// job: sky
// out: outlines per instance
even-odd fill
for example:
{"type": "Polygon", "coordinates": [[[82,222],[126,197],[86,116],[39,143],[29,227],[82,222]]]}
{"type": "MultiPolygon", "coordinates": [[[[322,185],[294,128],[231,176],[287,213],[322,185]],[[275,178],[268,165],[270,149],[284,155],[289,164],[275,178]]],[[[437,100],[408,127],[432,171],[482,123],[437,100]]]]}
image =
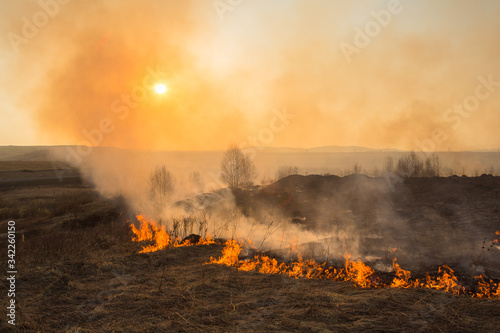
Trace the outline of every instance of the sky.
{"type": "Polygon", "coordinates": [[[493,0],[469,1],[392,0],[388,1],[266,0],[147,0],[143,1],[121,0],[86,1],[82,0],[20,0],[0,2],[0,145],[53,145],[77,144],[151,150],[203,150],[226,149],[230,144],[306,148],[332,145],[436,151],[448,150],[497,149],[500,145],[498,130],[500,118],[500,2],[493,0]],[[166,94],[157,94],[153,88],[159,82],[168,87],[166,94]]]}

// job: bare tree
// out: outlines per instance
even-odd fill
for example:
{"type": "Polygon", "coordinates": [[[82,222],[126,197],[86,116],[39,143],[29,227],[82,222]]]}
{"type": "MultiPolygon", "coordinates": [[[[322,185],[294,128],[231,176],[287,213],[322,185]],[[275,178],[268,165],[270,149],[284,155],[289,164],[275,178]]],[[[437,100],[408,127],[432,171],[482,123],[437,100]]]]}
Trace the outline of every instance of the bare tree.
{"type": "Polygon", "coordinates": [[[227,184],[230,188],[236,189],[251,184],[252,180],[256,177],[256,170],[254,165],[249,156],[242,153],[242,151],[237,146],[233,145],[228,148],[223,157],[221,164],[221,180],[227,184]]]}
{"type": "Polygon", "coordinates": [[[361,174],[362,172],[362,168],[360,164],[356,162],[353,167],[352,170],[352,174],[361,174]]]}
{"type": "Polygon", "coordinates": [[[291,175],[298,174],[298,167],[289,165],[291,166],[283,166],[279,167],[276,173],[276,177],[278,181],[279,180],[282,179],[291,175]]]}
{"type": "Polygon", "coordinates": [[[155,217],[159,217],[165,205],[172,195],[174,191],[174,187],[172,177],[170,173],[165,166],[161,166],[152,171],[149,177],[149,182],[148,195],[153,205],[155,217]]]}
{"type": "Polygon", "coordinates": [[[407,177],[419,177],[422,175],[424,167],[424,163],[418,156],[414,151],[411,151],[407,154],[399,158],[397,169],[397,173],[402,176],[407,177]]]}
{"type": "Polygon", "coordinates": [[[441,172],[441,165],[439,157],[435,153],[425,159],[421,159],[413,150],[407,154],[399,158],[396,172],[401,176],[410,177],[439,177],[441,172]]]}

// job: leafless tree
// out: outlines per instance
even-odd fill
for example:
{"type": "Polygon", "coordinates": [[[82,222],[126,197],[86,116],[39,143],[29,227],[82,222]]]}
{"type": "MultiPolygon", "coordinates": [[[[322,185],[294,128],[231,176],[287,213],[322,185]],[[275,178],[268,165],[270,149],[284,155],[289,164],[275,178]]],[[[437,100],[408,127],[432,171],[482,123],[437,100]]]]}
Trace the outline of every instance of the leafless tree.
{"type": "Polygon", "coordinates": [[[421,176],[424,165],[423,161],[422,161],[414,151],[411,152],[399,158],[397,169],[398,174],[402,176],[409,177],[417,177],[421,176]]]}
{"type": "Polygon", "coordinates": [[[360,164],[356,162],[353,166],[352,170],[352,174],[361,174],[362,172],[362,168],[360,164]]]}
{"type": "Polygon", "coordinates": [[[276,173],[276,177],[278,181],[279,180],[282,179],[291,175],[298,174],[298,167],[289,165],[291,166],[283,166],[279,167],[276,173]]]}
{"type": "Polygon", "coordinates": [[[223,157],[221,164],[221,180],[227,184],[230,188],[235,189],[249,185],[256,176],[256,170],[254,165],[249,156],[242,153],[242,151],[237,146],[233,145],[228,148],[223,157]]]}
{"type": "Polygon", "coordinates": [[[439,177],[441,172],[441,165],[439,157],[435,153],[425,159],[421,159],[413,150],[411,152],[399,158],[396,172],[401,176],[410,177],[439,177]]]}
{"type": "Polygon", "coordinates": [[[149,180],[148,195],[153,205],[155,217],[159,217],[165,205],[172,195],[174,191],[173,179],[170,173],[165,166],[160,166],[153,170],[150,175],[149,180]]]}

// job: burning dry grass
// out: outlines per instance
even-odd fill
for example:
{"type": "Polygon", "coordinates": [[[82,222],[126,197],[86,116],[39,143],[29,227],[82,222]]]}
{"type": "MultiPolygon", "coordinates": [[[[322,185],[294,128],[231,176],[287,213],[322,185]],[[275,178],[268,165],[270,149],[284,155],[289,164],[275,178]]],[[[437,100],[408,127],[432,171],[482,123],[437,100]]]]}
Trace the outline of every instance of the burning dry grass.
{"type": "MultiPolygon", "coordinates": [[[[390,288],[378,289],[354,289],[350,283],[317,279],[296,279],[277,274],[261,274],[255,271],[246,272],[222,265],[204,265],[211,258],[217,257],[224,249],[224,245],[170,247],[166,250],[148,253],[136,253],[142,248],[137,242],[130,242],[131,233],[122,224],[109,224],[74,231],[83,241],[78,245],[86,247],[86,254],[73,253],[72,238],[60,243],[60,252],[50,254],[45,260],[38,257],[38,263],[20,266],[18,301],[20,305],[18,329],[30,332],[103,332],[117,331],[128,332],[314,332],[328,331],[341,332],[423,332],[428,331],[493,332],[499,325],[500,301],[460,297],[434,290],[390,288]],[[114,242],[105,247],[92,241],[97,233],[112,235],[114,242]],[[124,238],[117,235],[128,236],[128,242],[124,238]]],[[[3,321],[0,330],[7,333],[10,329],[3,321]]]]}
{"type": "MultiPolygon", "coordinates": [[[[479,298],[495,298],[500,300],[500,282],[491,279],[487,279],[482,275],[475,276],[472,281],[459,281],[454,271],[447,265],[439,266],[437,276],[432,276],[428,273],[421,279],[412,279],[411,272],[400,267],[395,258],[393,262],[393,276],[389,277],[379,274],[373,269],[361,261],[353,261],[348,254],[344,256],[345,260],[343,268],[328,267],[326,262],[319,263],[312,259],[303,259],[295,244],[289,247],[297,252],[298,260],[290,263],[280,262],[263,253],[259,253],[250,259],[240,260],[239,257],[243,246],[234,239],[229,239],[226,243],[219,258],[211,257],[209,263],[235,267],[240,271],[255,271],[265,274],[276,274],[296,278],[331,280],[352,282],[359,288],[422,288],[446,291],[456,295],[467,295],[479,298]]],[[[188,239],[183,241],[177,237],[174,241],[163,225],[159,225],[154,221],[141,215],[136,215],[139,225],[139,229],[131,223],[130,227],[135,236],[131,239],[136,242],[153,242],[151,245],[142,246],[141,253],[153,252],[170,247],[176,247],[196,245],[208,245],[216,243],[209,235],[206,239],[200,238],[198,242],[193,243],[188,239]]],[[[500,234],[497,230],[496,235],[500,234]]],[[[492,243],[499,240],[495,239],[492,243]]],[[[249,239],[248,244],[252,243],[249,239]]]]}
{"type": "Polygon", "coordinates": [[[270,257],[263,253],[256,254],[252,259],[240,260],[239,256],[243,247],[235,240],[228,240],[219,258],[210,257],[210,264],[219,264],[234,267],[242,271],[255,271],[266,274],[278,274],[296,278],[332,280],[353,282],[359,288],[423,288],[441,290],[457,295],[468,295],[479,298],[495,298],[500,300],[500,282],[496,282],[491,279],[486,279],[483,275],[475,276],[473,281],[467,284],[459,282],[454,270],[446,265],[439,267],[438,276],[434,277],[427,273],[424,279],[411,279],[411,272],[401,268],[395,258],[393,262],[394,276],[391,281],[387,281],[387,277],[377,274],[372,268],[360,261],[351,261],[349,255],[345,255],[345,265],[341,268],[327,267],[326,263],[318,263],[313,259],[304,260],[300,254],[298,261],[289,263],[278,263],[276,259],[270,257]]]}
{"type": "MultiPolygon", "coordinates": [[[[258,270],[263,269],[271,273],[282,264],[275,259],[260,257],[261,261],[250,271],[233,269],[244,262],[221,244],[202,246],[168,246],[166,250],[140,254],[143,244],[129,241],[136,236],[121,218],[100,220],[96,225],[75,224],[73,228],[60,229],[59,223],[36,233],[29,232],[35,226],[27,223],[25,242],[19,242],[19,277],[16,297],[18,306],[18,325],[14,330],[2,320],[0,331],[51,332],[313,332],[427,332],[495,332],[500,324],[500,304],[497,300],[462,297],[436,290],[420,288],[379,288],[371,289],[353,288],[352,282],[300,278],[304,273],[296,268],[301,266],[288,264],[291,274],[261,274],[258,270]],[[208,260],[221,257],[221,251],[232,256],[233,268],[222,265],[205,265],[208,260]]],[[[312,278],[318,270],[311,261],[301,259],[311,267],[306,270],[312,278]]],[[[412,281],[401,271],[397,276],[404,281],[412,281]]],[[[357,277],[356,265],[349,269],[357,277]]],[[[6,304],[3,299],[0,305],[5,308],[6,304]]]]}
{"type": "Polygon", "coordinates": [[[186,239],[182,240],[179,238],[172,239],[170,233],[166,231],[165,227],[142,215],[137,215],[136,217],[139,223],[139,229],[133,224],[129,225],[135,236],[131,239],[135,242],[141,242],[145,241],[154,242],[151,245],[143,246],[141,253],[153,252],[164,249],[171,246],[178,247],[196,245],[209,245],[216,242],[209,235],[205,238],[200,238],[195,243],[190,239],[186,239]]]}

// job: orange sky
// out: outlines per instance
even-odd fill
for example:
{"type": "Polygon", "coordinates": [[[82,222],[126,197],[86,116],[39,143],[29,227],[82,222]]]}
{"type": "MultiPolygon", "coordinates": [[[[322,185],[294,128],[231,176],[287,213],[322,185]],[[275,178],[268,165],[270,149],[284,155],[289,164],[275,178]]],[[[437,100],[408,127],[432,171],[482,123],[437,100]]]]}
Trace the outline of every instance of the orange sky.
{"type": "Polygon", "coordinates": [[[500,122],[500,20],[500,4],[496,1],[358,1],[354,4],[346,1],[267,0],[237,1],[130,1],[45,0],[0,2],[0,102],[0,144],[85,144],[147,149],[199,150],[224,149],[231,143],[304,148],[329,145],[358,145],[371,147],[428,150],[455,150],[497,148],[500,144],[498,129],[500,122]],[[169,89],[165,95],[156,95],[151,87],[158,81],[164,82],[169,89]]]}

